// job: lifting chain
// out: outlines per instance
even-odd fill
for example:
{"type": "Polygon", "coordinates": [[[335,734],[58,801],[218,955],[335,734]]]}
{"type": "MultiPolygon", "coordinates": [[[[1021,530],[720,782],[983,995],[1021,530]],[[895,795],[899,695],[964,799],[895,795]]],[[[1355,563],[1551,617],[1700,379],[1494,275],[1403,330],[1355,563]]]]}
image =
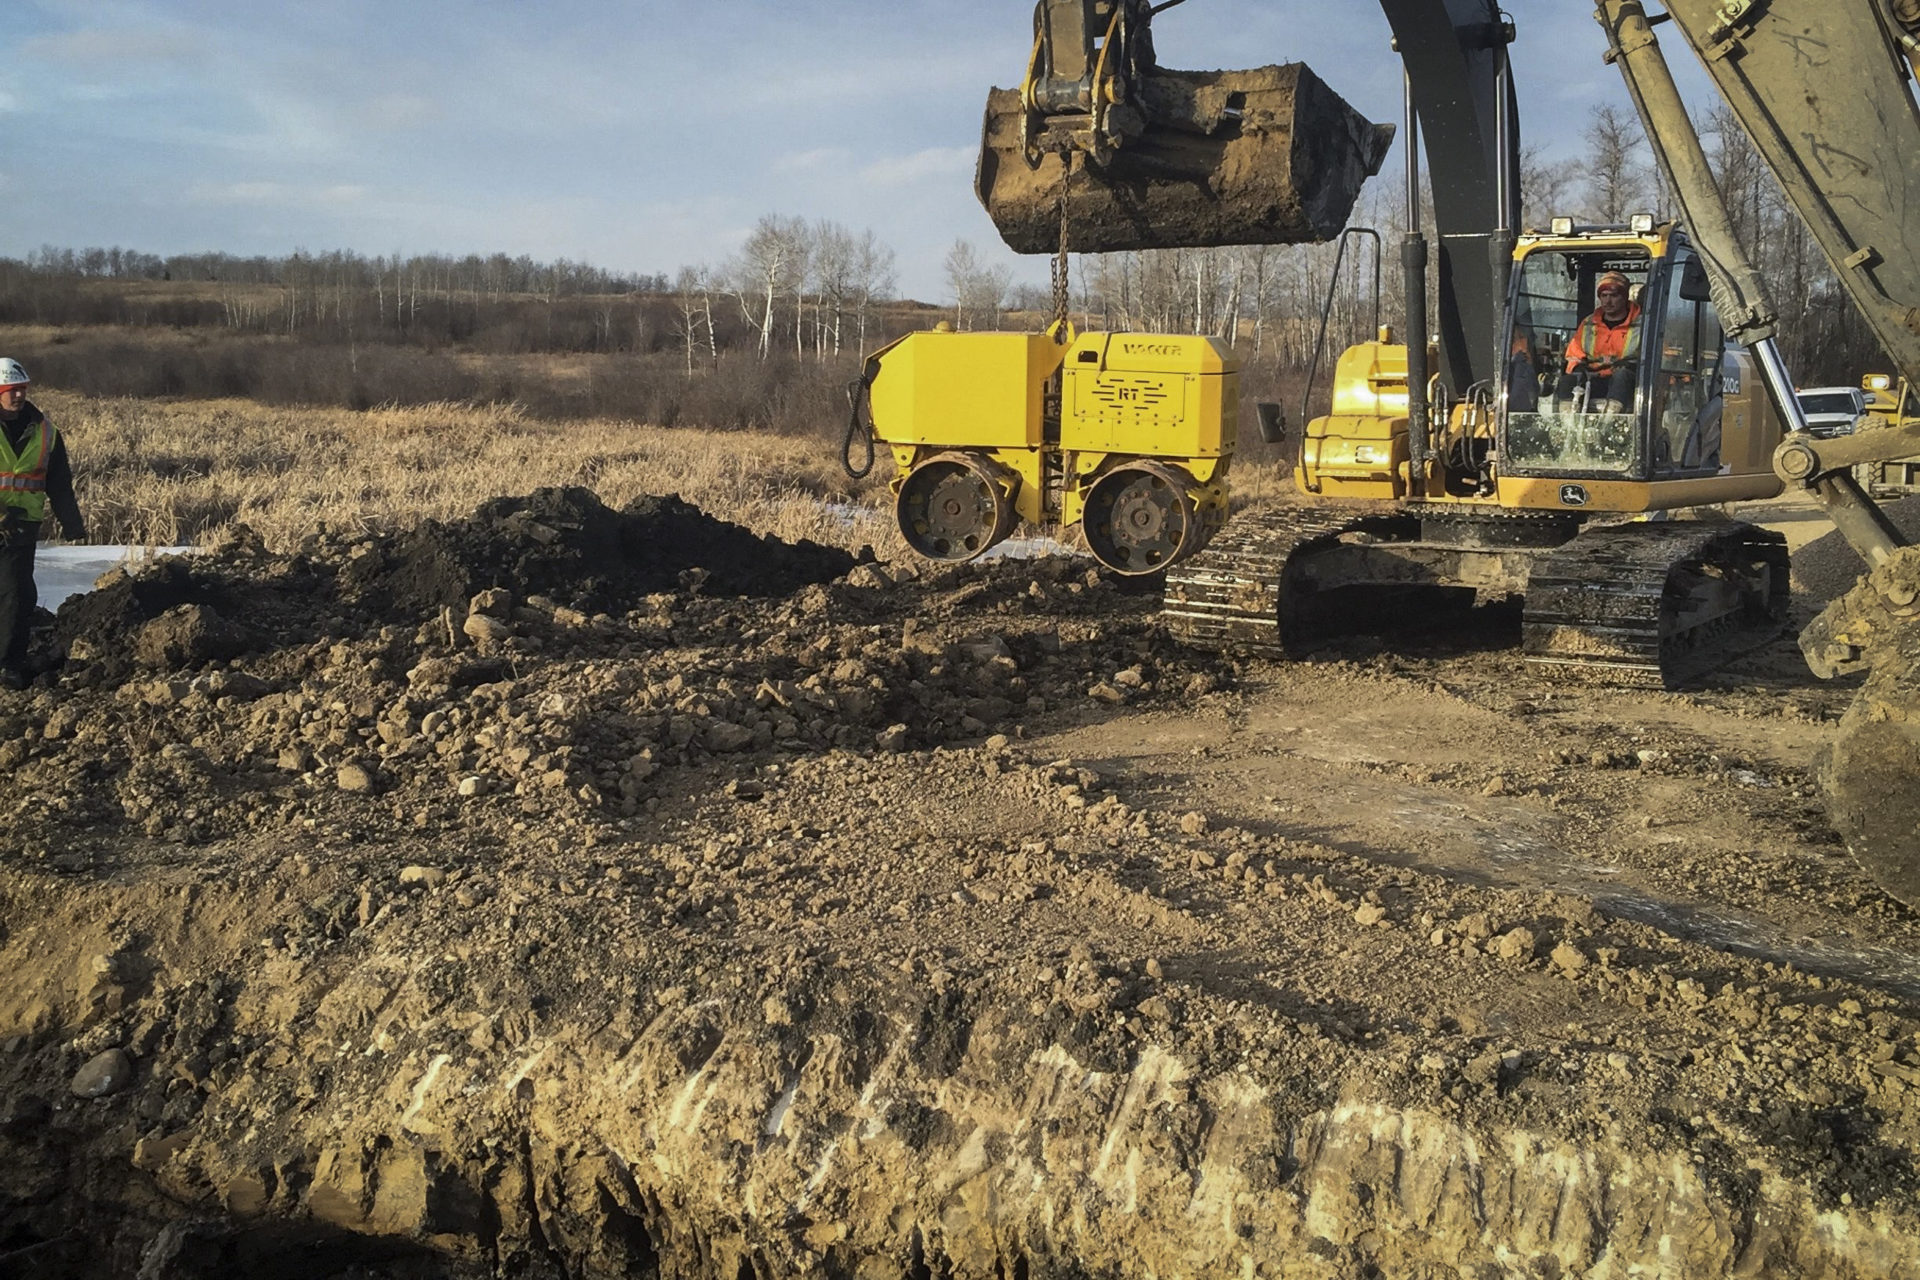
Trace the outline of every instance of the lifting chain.
{"type": "Polygon", "coordinates": [[[1054,333],[1057,341],[1064,342],[1070,315],[1069,242],[1068,195],[1073,167],[1074,153],[1069,149],[1063,156],[1063,168],[1058,201],[1060,222],[1058,248],[1051,266],[1054,333]]]}

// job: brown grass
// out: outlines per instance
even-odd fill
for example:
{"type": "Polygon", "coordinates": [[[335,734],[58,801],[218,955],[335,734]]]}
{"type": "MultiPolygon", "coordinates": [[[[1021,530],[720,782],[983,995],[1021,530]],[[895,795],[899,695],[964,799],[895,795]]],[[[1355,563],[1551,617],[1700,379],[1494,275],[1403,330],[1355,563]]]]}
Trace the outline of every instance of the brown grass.
{"type": "Polygon", "coordinates": [[[237,520],[255,529],[275,548],[292,548],[319,526],[394,530],[427,518],[461,518],[489,498],[549,485],[584,484],[614,507],[640,494],[677,494],[716,516],[790,541],[805,538],[856,548],[866,542],[884,549],[893,536],[882,484],[855,485],[839,468],[836,451],[815,439],[654,428],[620,422],[536,423],[512,409],[442,405],[363,412],[265,407],[248,401],[95,400],[47,390],[36,397],[69,440],[80,501],[94,541],[146,545],[201,544],[237,520]]]}

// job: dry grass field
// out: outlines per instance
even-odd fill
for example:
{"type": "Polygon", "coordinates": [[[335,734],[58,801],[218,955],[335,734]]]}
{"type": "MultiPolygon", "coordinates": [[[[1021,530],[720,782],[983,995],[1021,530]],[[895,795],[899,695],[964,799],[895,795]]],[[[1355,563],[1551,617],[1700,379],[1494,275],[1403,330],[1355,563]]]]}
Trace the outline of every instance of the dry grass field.
{"type": "Polygon", "coordinates": [[[270,408],[245,401],[94,400],[48,391],[38,399],[68,437],[80,499],[96,541],[162,545],[206,542],[231,522],[245,522],[277,548],[293,546],[319,526],[397,528],[421,519],[463,517],[488,498],[551,485],[585,485],[615,507],[641,493],[675,493],[717,515],[761,532],[845,545],[882,544],[887,531],[875,483],[860,489],[842,473],[832,447],[817,439],[657,428],[612,421],[561,424],[531,422],[513,409],[445,405],[372,411],[270,408]]]}
{"type": "MultiPolygon", "coordinates": [[[[292,548],[320,525],[393,529],[427,518],[463,517],[488,498],[551,485],[584,485],[615,507],[640,494],[677,494],[716,516],[789,541],[805,538],[855,549],[870,543],[884,558],[903,553],[888,510],[886,458],[864,483],[848,479],[840,465],[837,438],[655,427],[611,420],[559,423],[532,421],[513,407],[430,406],[366,411],[267,407],[245,400],[198,401],[94,399],[46,389],[35,397],[70,441],[80,499],[95,541],[141,545],[175,545],[207,542],[232,522],[245,522],[276,548],[292,548]]],[[[1272,497],[1292,485],[1273,463],[1241,458],[1234,472],[1237,503],[1272,497]]]]}

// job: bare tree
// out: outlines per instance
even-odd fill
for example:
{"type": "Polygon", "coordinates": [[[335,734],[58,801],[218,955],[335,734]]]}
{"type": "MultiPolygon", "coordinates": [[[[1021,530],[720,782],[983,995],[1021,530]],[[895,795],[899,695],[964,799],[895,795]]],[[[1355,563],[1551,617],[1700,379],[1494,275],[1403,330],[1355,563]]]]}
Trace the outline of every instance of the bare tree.
{"type": "Polygon", "coordinates": [[[998,324],[1011,283],[1011,271],[1004,266],[989,267],[982,263],[970,242],[963,239],[956,241],[947,254],[944,264],[949,284],[955,299],[955,328],[992,327],[998,324]]]}
{"type": "Polygon", "coordinates": [[[949,249],[943,264],[954,301],[954,328],[964,330],[971,297],[980,268],[975,250],[969,241],[959,238],[949,249]]]}
{"type": "Polygon", "coordinates": [[[869,323],[875,300],[889,295],[895,287],[895,252],[879,241],[869,228],[854,245],[852,268],[850,274],[850,297],[854,310],[859,349],[863,352],[867,349],[869,323]]]}
{"type": "Polygon", "coordinates": [[[806,285],[809,276],[811,259],[815,249],[815,230],[797,217],[789,222],[789,238],[793,256],[790,268],[791,290],[793,297],[793,336],[796,359],[804,356],[806,285]]]}
{"type": "Polygon", "coordinates": [[[676,276],[674,294],[678,314],[675,328],[684,343],[686,377],[692,379],[695,369],[695,355],[704,323],[710,350],[712,343],[709,273],[704,267],[682,267],[676,276]]]}
{"type": "Polygon", "coordinates": [[[729,270],[732,290],[746,320],[758,333],[757,347],[761,360],[770,355],[778,302],[789,293],[798,293],[804,277],[806,226],[800,220],[765,214],[759,221],[729,270]]]}
{"type": "Polygon", "coordinates": [[[1253,342],[1255,355],[1263,354],[1269,318],[1275,300],[1273,294],[1274,267],[1278,252],[1272,245],[1245,246],[1238,250],[1242,280],[1241,291],[1253,309],[1253,342]]]}
{"type": "Polygon", "coordinates": [[[1520,158],[1520,182],[1522,197],[1522,225],[1529,228],[1544,227],[1552,217],[1569,213],[1572,200],[1571,192],[1580,167],[1577,162],[1569,160],[1553,161],[1546,158],[1543,146],[1528,143],[1522,150],[1520,158]]]}
{"type": "Polygon", "coordinates": [[[823,220],[814,226],[811,277],[815,296],[814,339],[816,356],[824,359],[830,351],[837,356],[841,346],[843,321],[853,288],[857,242],[850,232],[840,224],[823,220]]]}
{"type": "Polygon", "coordinates": [[[1653,195],[1646,162],[1641,153],[1643,138],[1636,118],[1607,103],[1599,108],[1583,137],[1586,154],[1585,194],[1590,213],[1607,223],[1620,223],[1653,195]]]}
{"type": "Polygon", "coordinates": [[[983,269],[977,283],[976,303],[978,315],[984,327],[996,327],[1000,322],[1006,298],[1012,284],[1012,272],[1007,266],[1002,265],[983,269]]]}
{"type": "Polygon", "coordinates": [[[1714,140],[1710,161],[1737,235],[1757,260],[1768,250],[1769,234],[1786,209],[1776,184],[1753,142],[1733,111],[1722,102],[1715,103],[1704,132],[1714,140]]]}

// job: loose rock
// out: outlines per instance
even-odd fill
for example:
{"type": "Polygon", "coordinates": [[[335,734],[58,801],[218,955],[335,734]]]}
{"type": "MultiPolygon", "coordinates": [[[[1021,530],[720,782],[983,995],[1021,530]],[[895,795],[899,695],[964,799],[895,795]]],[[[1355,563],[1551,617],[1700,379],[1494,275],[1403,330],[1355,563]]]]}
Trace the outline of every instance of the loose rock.
{"type": "Polygon", "coordinates": [[[87,1099],[102,1098],[118,1092],[126,1087],[132,1079],[133,1067],[131,1060],[124,1050],[116,1048],[99,1053],[80,1068],[72,1078],[70,1090],[74,1096],[87,1099]]]}

